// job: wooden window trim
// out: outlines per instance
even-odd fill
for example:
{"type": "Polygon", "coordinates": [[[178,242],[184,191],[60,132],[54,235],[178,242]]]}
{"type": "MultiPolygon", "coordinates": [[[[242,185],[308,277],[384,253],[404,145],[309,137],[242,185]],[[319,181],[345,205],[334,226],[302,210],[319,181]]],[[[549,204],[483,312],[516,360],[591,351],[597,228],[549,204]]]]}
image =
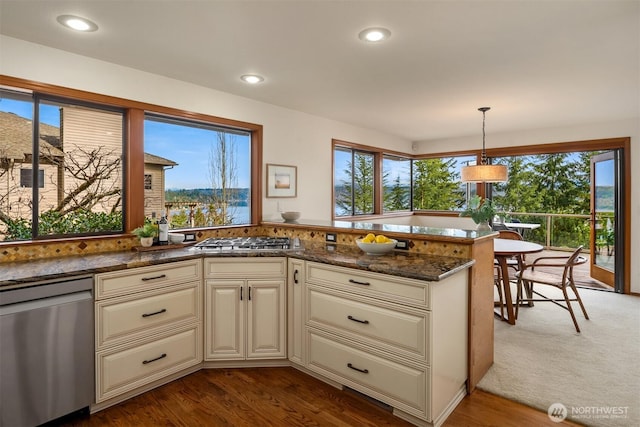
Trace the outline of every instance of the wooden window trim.
{"type": "MultiPolygon", "coordinates": [[[[251,132],[251,211],[252,225],[260,224],[262,220],[262,153],[263,125],[229,119],[131,100],[19,78],[4,75],[0,75],[0,85],[29,90],[40,94],[57,96],[74,100],[90,102],[125,109],[126,128],[125,133],[126,143],[124,148],[125,158],[125,175],[123,184],[125,195],[123,202],[124,224],[125,233],[143,224],[144,220],[144,139],[144,117],[146,112],[199,121],[244,130],[251,132]]],[[[10,242],[13,244],[22,242],[10,242]]]]}
{"type": "Polygon", "coordinates": [[[345,141],[337,139],[332,139],[331,154],[332,152],[332,172],[331,205],[332,209],[331,216],[332,220],[341,219],[361,219],[372,218],[381,215],[389,215],[384,213],[383,204],[382,168],[385,155],[411,160],[412,156],[406,153],[345,141]],[[335,217],[335,157],[333,154],[337,148],[344,148],[357,151],[365,152],[374,156],[374,208],[372,214],[335,217]]]}

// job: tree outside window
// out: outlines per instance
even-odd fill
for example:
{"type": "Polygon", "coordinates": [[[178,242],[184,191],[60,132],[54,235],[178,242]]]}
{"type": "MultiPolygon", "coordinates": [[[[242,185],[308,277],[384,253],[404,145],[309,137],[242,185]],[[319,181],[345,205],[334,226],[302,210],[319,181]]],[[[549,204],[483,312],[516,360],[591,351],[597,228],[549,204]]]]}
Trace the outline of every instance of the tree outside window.
{"type": "Polygon", "coordinates": [[[383,185],[383,208],[384,212],[407,211],[411,211],[411,159],[388,155],[383,155],[382,175],[383,185]]]}
{"type": "Polygon", "coordinates": [[[46,237],[114,233],[123,232],[122,193],[122,168],[124,115],[122,110],[9,90],[1,90],[0,119],[3,132],[3,143],[0,151],[0,240],[20,240],[46,237]],[[27,170],[33,174],[29,180],[24,174],[27,170]],[[39,185],[21,185],[28,181],[39,185]]]}
{"type": "Polygon", "coordinates": [[[365,152],[342,147],[337,147],[334,151],[334,162],[335,168],[334,172],[335,216],[365,215],[374,213],[374,186],[375,170],[374,162],[375,158],[374,153],[365,152]]]}
{"type": "Polygon", "coordinates": [[[162,216],[167,217],[170,229],[183,229],[245,224],[251,224],[251,131],[228,128],[209,123],[200,122],[174,117],[147,114],[145,118],[145,169],[155,167],[159,184],[151,191],[145,192],[145,216],[155,220],[162,216]],[[154,163],[149,165],[147,158],[154,163]]]}

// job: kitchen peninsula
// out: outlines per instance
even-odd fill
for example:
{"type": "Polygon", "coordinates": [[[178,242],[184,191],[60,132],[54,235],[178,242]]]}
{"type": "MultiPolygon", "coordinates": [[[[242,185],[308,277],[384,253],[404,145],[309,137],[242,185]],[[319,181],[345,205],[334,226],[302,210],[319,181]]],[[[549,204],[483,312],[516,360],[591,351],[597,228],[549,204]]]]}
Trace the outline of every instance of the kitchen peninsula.
{"type": "MultiPolygon", "coordinates": [[[[380,395],[370,392],[374,397],[391,402],[410,420],[436,418],[453,409],[447,407],[451,402],[431,401],[423,394],[403,395],[407,386],[417,390],[430,387],[429,364],[433,363],[430,340],[441,339],[433,329],[442,328],[446,323],[459,324],[464,319],[463,339],[464,345],[456,347],[467,353],[462,360],[467,370],[459,380],[471,391],[493,360],[493,302],[492,287],[487,285],[490,295],[477,279],[484,269],[491,275],[491,253],[493,241],[491,233],[484,235],[471,231],[374,224],[336,222],[330,224],[310,221],[303,224],[264,223],[260,226],[236,229],[237,234],[297,237],[302,241],[302,248],[297,250],[205,252],[187,248],[146,252],[122,251],[29,261],[5,263],[0,271],[0,287],[5,289],[27,285],[32,282],[88,274],[109,278],[112,274],[135,275],[137,271],[163,271],[177,265],[202,265],[202,260],[217,260],[211,266],[211,275],[237,263],[244,270],[248,266],[288,260],[289,266],[282,274],[291,286],[292,281],[306,276],[306,293],[301,295],[295,304],[289,299],[289,322],[294,318],[291,307],[317,307],[320,311],[297,316],[307,325],[299,337],[309,350],[309,360],[301,366],[334,382],[367,391],[380,389],[375,380],[354,380],[349,374],[362,375],[357,365],[343,373],[331,365],[334,361],[331,355],[357,355],[361,357],[381,351],[395,353],[390,360],[375,358],[368,361],[393,376],[400,372],[414,372],[400,382],[403,386],[397,390],[390,389],[380,395]],[[345,308],[379,307],[372,311],[379,321],[393,321],[396,311],[418,322],[400,330],[428,331],[426,343],[392,343],[396,336],[366,337],[354,345],[349,338],[357,319],[334,331],[323,304],[345,308]],[[408,241],[409,249],[382,256],[370,256],[363,253],[353,244],[353,239],[371,230],[408,241]],[[372,283],[365,291],[358,286],[348,290],[337,282],[343,278],[349,281],[372,283]],[[397,366],[398,362],[407,359],[408,367],[397,366]],[[452,289],[458,289],[456,296],[445,296],[452,289]],[[463,310],[456,310],[457,316],[450,311],[453,304],[463,310]],[[489,312],[483,323],[478,316],[489,312]],[[328,233],[335,243],[326,243],[328,233]],[[490,323],[488,328],[477,329],[486,322],[490,323]]],[[[178,296],[187,292],[186,283],[174,291],[178,296]]],[[[294,347],[289,337],[289,360],[294,347]]],[[[205,354],[203,368],[211,363],[205,354]]],[[[111,348],[107,346],[103,352],[106,359],[111,348]]],[[[198,279],[210,283],[205,274],[198,279]]],[[[96,305],[110,303],[97,300],[96,305]]],[[[205,295],[205,307],[210,302],[205,295]]],[[[435,347],[444,347],[441,341],[435,347]]],[[[115,295],[121,299],[129,297],[115,295]]]]}

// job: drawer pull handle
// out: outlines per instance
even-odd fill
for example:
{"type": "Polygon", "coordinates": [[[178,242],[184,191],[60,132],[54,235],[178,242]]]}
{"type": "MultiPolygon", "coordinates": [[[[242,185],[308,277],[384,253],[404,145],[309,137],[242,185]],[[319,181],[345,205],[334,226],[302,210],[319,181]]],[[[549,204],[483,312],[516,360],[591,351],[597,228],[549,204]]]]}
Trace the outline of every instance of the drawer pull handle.
{"type": "Polygon", "coordinates": [[[145,360],[141,363],[145,365],[153,362],[164,358],[168,356],[167,355],[166,353],[162,353],[161,355],[153,359],[147,360],[145,360]]]}
{"type": "Polygon", "coordinates": [[[369,324],[369,321],[367,320],[362,320],[352,317],[354,316],[349,315],[346,317],[350,320],[360,323],[365,324],[369,324]]]}
{"type": "Polygon", "coordinates": [[[165,275],[167,274],[162,274],[158,276],[148,277],[144,277],[140,280],[144,281],[147,281],[160,279],[168,277],[165,275]]]}
{"type": "Polygon", "coordinates": [[[347,366],[349,368],[356,371],[367,374],[369,373],[369,370],[367,369],[362,369],[355,367],[350,363],[348,363],[347,366]]]}
{"type": "Polygon", "coordinates": [[[146,313],[142,314],[143,319],[144,318],[156,315],[163,313],[165,313],[167,310],[163,308],[163,309],[160,310],[152,313],[146,313]]]}
{"type": "Polygon", "coordinates": [[[300,283],[298,281],[298,270],[296,270],[298,269],[294,270],[294,283],[296,284],[300,283]]]}
{"type": "Polygon", "coordinates": [[[370,283],[368,282],[363,282],[357,281],[353,279],[349,279],[349,283],[351,283],[366,286],[370,286],[370,283]]]}

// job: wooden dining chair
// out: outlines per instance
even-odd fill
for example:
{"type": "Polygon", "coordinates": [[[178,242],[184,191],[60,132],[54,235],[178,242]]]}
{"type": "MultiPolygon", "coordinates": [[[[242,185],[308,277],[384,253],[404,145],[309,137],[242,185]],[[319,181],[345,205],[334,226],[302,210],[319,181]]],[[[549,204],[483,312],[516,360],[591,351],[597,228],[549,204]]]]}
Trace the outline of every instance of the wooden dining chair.
{"type": "Polygon", "coordinates": [[[579,304],[586,320],[590,319],[589,318],[574,282],[573,271],[574,266],[585,263],[587,259],[579,255],[584,246],[580,246],[569,256],[550,256],[537,258],[533,263],[524,265],[521,271],[515,274],[518,278],[518,288],[516,300],[516,307],[515,316],[517,320],[520,303],[525,302],[551,302],[569,311],[576,330],[579,334],[580,329],[570,302],[576,300],[579,304]],[[550,298],[534,290],[534,284],[538,284],[552,286],[559,289],[563,292],[564,299],[558,299],[550,298]],[[527,297],[523,297],[521,283],[525,283],[531,293],[541,297],[537,299],[532,298],[533,295],[527,297]],[[576,298],[570,298],[567,292],[567,288],[571,288],[576,298]],[[539,267],[545,267],[545,271],[541,271],[539,267]],[[555,269],[558,272],[548,272],[555,269]]]}
{"type": "Polygon", "coordinates": [[[500,266],[494,261],[494,285],[496,289],[498,297],[498,301],[494,301],[494,308],[497,302],[500,309],[500,319],[504,321],[505,317],[504,313],[505,303],[503,289],[502,274],[500,266]]]}
{"type": "MultiPolygon", "coordinates": [[[[497,260],[494,260],[494,284],[496,287],[499,300],[499,303],[501,318],[504,319],[504,293],[502,288],[503,284],[501,270],[497,260]]],[[[518,240],[523,240],[521,235],[517,232],[506,229],[500,229],[498,237],[503,239],[518,240]]],[[[523,262],[523,257],[513,257],[507,260],[507,265],[516,272],[520,270],[520,266],[523,262]]]]}

